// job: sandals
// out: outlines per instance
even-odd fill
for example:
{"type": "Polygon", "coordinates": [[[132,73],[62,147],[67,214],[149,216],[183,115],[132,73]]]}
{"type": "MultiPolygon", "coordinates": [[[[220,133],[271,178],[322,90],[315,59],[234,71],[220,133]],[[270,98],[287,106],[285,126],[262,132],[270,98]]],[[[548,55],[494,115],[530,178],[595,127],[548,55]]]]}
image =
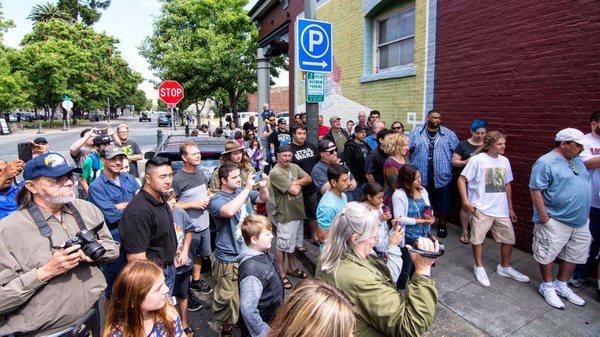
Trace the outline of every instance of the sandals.
{"type": "Polygon", "coordinates": [[[318,247],[320,246],[320,242],[319,242],[318,238],[311,238],[310,241],[311,244],[318,247]]]}
{"type": "Polygon", "coordinates": [[[303,246],[299,246],[295,248],[297,249],[296,250],[303,253],[306,252],[306,248],[303,246]]]}
{"type": "Polygon", "coordinates": [[[288,271],[286,274],[293,277],[303,279],[307,278],[308,276],[306,273],[298,269],[297,269],[293,271],[288,271]]]}
{"type": "Polygon", "coordinates": [[[459,239],[459,240],[461,243],[466,245],[470,243],[469,242],[468,236],[464,235],[461,235],[459,239]]]}
{"type": "Polygon", "coordinates": [[[288,290],[293,288],[293,285],[287,277],[283,277],[282,280],[284,289],[286,289],[288,290]]]}

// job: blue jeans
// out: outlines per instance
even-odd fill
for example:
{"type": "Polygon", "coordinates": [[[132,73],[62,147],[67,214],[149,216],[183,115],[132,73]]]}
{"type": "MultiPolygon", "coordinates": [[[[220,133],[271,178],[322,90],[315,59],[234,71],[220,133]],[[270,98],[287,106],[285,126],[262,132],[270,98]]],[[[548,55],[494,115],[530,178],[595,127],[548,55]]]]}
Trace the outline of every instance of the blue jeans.
{"type": "MultiPolygon", "coordinates": [[[[107,284],[107,286],[104,292],[106,299],[110,298],[112,292],[112,288],[115,281],[118,275],[126,263],[126,253],[121,245],[119,253],[119,256],[114,260],[105,264],[101,265],[101,269],[105,277],[107,284]]],[[[110,230],[111,235],[115,241],[120,242],[120,236],[118,228],[115,228],[110,230]]]]}
{"type": "Polygon", "coordinates": [[[171,296],[173,292],[176,276],[177,274],[175,265],[173,263],[168,266],[164,267],[163,268],[163,274],[165,278],[165,283],[169,289],[169,296],[171,296]]]}
{"type": "Polygon", "coordinates": [[[589,220],[590,219],[589,227],[590,233],[592,237],[592,242],[590,250],[590,254],[587,260],[586,264],[578,264],[575,269],[572,278],[579,280],[585,280],[588,276],[588,271],[593,270],[594,276],[595,278],[596,274],[596,268],[598,261],[596,258],[598,254],[600,247],[600,209],[592,207],[590,210],[589,220]]]}

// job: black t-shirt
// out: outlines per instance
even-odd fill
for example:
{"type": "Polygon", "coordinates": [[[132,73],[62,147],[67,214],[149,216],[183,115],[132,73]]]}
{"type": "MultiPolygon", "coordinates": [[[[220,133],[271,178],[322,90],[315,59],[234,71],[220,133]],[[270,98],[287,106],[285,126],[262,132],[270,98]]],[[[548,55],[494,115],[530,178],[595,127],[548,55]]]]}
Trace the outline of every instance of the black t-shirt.
{"type": "Polygon", "coordinates": [[[367,157],[365,163],[365,173],[373,175],[374,180],[382,186],[384,185],[384,180],[383,169],[386,158],[387,160],[387,155],[379,148],[370,153],[367,157]]]}
{"type": "Polygon", "coordinates": [[[453,152],[460,155],[462,161],[466,160],[474,155],[475,155],[475,151],[479,148],[479,146],[473,145],[467,140],[462,140],[457,146],[453,152]]]}
{"type": "MultiPolygon", "coordinates": [[[[318,163],[319,159],[319,153],[318,149],[313,143],[306,142],[300,146],[293,143],[289,144],[292,148],[293,152],[292,163],[297,164],[304,171],[309,174],[311,173],[313,167],[318,163]]],[[[310,184],[303,187],[303,193],[310,192],[315,190],[314,184],[310,184]]]]}
{"type": "Polygon", "coordinates": [[[171,211],[165,200],[160,202],[142,188],[137,195],[131,200],[126,208],[119,224],[119,230],[121,238],[121,243],[126,253],[131,254],[146,252],[147,259],[154,261],[164,266],[173,263],[177,248],[176,235],[171,211]]]}
{"type": "Polygon", "coordinates": [[[254,130],[255,128],[256,127],[252,124],[254,123],[246,122],[243,125],[243,129],[246,133],[249,130],[254,130]]]}
{"type": "MultiPolygon", "coordinates": [[[[291,137],[287,130],[282,132],[277,128],[272,132],[268,138],[268,144],[274,144],[274,150],[276,154],[278,149],[278,148],[283,145],[291,144],[291,137]]],[[[269,151],[269,149],[266,150],[269,151]]]]}

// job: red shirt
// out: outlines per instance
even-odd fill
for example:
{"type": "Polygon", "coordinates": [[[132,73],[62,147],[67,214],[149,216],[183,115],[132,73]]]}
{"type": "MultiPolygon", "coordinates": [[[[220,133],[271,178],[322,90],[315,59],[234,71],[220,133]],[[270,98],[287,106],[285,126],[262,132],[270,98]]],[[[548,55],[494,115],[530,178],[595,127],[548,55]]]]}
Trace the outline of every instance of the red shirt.
{"type": "Polygon", "coordinates": [[[319,126],[318,131],[318,135],[319,139],[320,139],[326,135],[329,132],[330,128],[326,126],[322,125],[323,126],[319,126]]]}

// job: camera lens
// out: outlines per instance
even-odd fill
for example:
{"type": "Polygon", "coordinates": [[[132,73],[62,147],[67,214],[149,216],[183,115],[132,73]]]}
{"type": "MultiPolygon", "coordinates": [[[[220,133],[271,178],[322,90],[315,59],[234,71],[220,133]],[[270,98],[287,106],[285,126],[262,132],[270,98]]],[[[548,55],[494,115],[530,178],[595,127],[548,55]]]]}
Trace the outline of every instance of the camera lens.
{"type": "Polygon", "coordinates": [[[95,261],[102,257],[105,253],[106,252],[105,248],[96,241],[87,244],[83,249],[84,253],[93,260],[95,261]]]}

